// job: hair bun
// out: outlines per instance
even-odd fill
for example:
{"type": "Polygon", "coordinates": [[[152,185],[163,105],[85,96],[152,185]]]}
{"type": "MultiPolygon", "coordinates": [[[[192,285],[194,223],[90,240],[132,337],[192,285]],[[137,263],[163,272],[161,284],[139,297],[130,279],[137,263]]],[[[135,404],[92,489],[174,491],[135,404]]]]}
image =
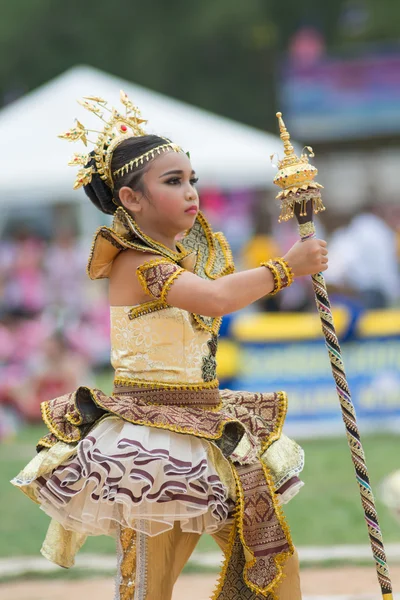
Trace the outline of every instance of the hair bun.
{"type": "Polygon", "coordinates": [[[112,215],[116,212],[117,207],[113,200],[113,195],[112,191],[97,172],[94,156],[94,150],[89,153],[90,161],[85,165],[85,169],[91,166],[95,167],[91,182],[84,186],[84,191],[93,204],[103,213],[112,215]]]}

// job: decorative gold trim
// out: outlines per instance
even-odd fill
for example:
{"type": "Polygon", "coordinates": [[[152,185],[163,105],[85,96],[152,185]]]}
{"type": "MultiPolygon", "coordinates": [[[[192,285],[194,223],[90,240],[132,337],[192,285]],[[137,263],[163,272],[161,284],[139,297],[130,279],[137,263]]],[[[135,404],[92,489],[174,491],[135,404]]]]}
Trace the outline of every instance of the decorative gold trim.
{"type": "Polygon", "coordinates": [[[81,436],[79,430],[76,431],[76,435],[65,435],[59,430],[55,424],[52,419],[48,402],[42,402],[40,407],[41,411],[42,418],[44,422],[50,431],[61,441],[68,443],[73,443],[79,441],[81,436]]]}
{"type": "Polygon", "coordinates": [[[269,293],[270,297],[275,295],[282,289],[281,282],[278,271],[276,267],[272,262],[273,261],[266,261],[268,262],[263,262],[259,265],[266,268],[272,273],[274,283],[274,287],[273,290],[269,293]]]}
{"type": "Polygon", "coordinates": [[[222,321],[222,317],[220,317],[212,318],[212,325],[207,325],[203,320],[201,315],[196,314],[192,313],[192,315],[195,321],[200,328],[206,331],[215,335],[218,335],[219,331],[222,321]]]}
{"type": "Polygon", "coordinates": [[[262,443],[261,448],[259,455],[260,457],[268,448],[273,442],[279,439],[282,433],[283,427],[285,420],[288,408],[288,399],[287,394],[283,391],[278,391],[277,395],[279,399],[279,404],[277,420],[276,426],[272,432],[269,435],[266,440],[262,443]]]}
{"type": "Polygon", "coordinates": [[[274,591],[284,577],[283,566],[286,561],[294,552],[294,548],[289,527],[288,526],[282,508],[277,499],[276,494],[276,490],[271,476],[267,467],[261,457],[263,453],[269,446],[274,441],[280,438],[287,409],[287,395],[283,392],[277,392],[281,402],[279,408],[277,423],[274,429],[263,444],[258,454],[258,458],[261,466],[269,489],[271,493],[271,498],[278,521],[283,530],[289,546],[289,551],[282,552],[278,554],[274,558],[275,565],[278,573],[277,577],[265,588],[261,588],[249,581],[247,571],[257,562],[251,550],[246,544],[242,527],[244,515],[244,499],[243,492],[239,477],[235,469],[232,469],[236,484],[237,494],[237,504],[238,508],[237,517],[237,524],[241,542],[244,548],[253,557],[250,561],[246,561],[243,573],[243,577],[246,584],[252,591],[263,596],[271,595],[271,600],[279,600],[274,591]]]}
{"type": "Polygon", "coordinates": [[[124,209],[120,207],[117,211],[123,212],[128,219],[128,223],[132,231],[137,235],[144,241],[149,245],[149,249],[154,249],[161,253],[161,255],[171,259],[175,262],[178,262],[190,254],[193,251],[185,249],[184,245],[179,242],[176,243],[177,251],[172,250],[160,242],[154,240],[142,231],[135,221],[130,216],[124,209]]]}
{"type": "Polygon", "coordinates": [[[37,447],[50,448],[54,446],[56,442],[50,442],[47,438],[46,440],[46,436],[42,436],[44,437],[40,438],[36,445],[37,447]]]}
{"type": "MultiPolygon", "coordinates": [[[[272,598],[271,600],[279,600],[275,593],[276,588],[281,582],[285,576],[283,569],[285,563],[294,553],[294,547],[289,526],[288,525],[282,508],[277,499],[276,490],[271,476],[267,467],[260,457],[260,460],[264,475],[271,492],[272,503],[280,525],[284,533],[289,546],[289,551],[279,553],[278,555],[273,558],[278,572],[278,575],[272,583],[260,592],[264,595],[271,594],[272,598]]],[[[246,575],[244,577],[247,585],[246,575]]]]}
{"type": "MultiPolygon", "coordinates": [[[[236,516],[235,514],[235,519],[232,525],[231,531],[228,540],[227,546],[224,552],[224,557],[222,567],[218,576],[216,587],[212,595],[211,600],[218,600],[219,596],[222,591],[225,581],[227,572],[231,558],[237,530],[236,516]]],[[[235,471],[234,467],[231,471],[235,471]]],[[[235,512],[237,514],[237,508],[235,512]]],[[[236,484],[236,478],[235,481],[236,484]]]]}
{"type": "Polygon", "coordinates": [[[67,413],[66,416],[66,420],[71,424],[75,426],[79,426],[82,425],[83,421],[82,417],[79,413],[77,409],[76,408],[75,413],[67,413]]]}
{"type": "MultiPolygon", "coordinates": [[[[203,433],[199,434],[197,430],[192,427],[182,427],[178,425],[156,423],[143,419],[130,419],[124,416],[124,420],[131,423],[175,432],[177,433],[190,434],[203,439],[219,439],[222,435],[225,427],[227,423],[237,421],[237,419],[228,417],[220,423],[217,431],[214,435],[203,433]]],[[[111,414],[120,415],[109,408],[105,407],[98,399],[94,397],[92,390],[88,388],[96,405],[111,414]]],[[[206,410],[212,412],[220,410],[221,406],[216,408],[208,409],[206,410]]]]}
{"type": "Polygon", "coordinates": [[[218,241],[224,256],[226,265],[225,266],[218,276],[219,277],[234,273],[235,269],[232,251],[227,240],[225,236],[222,232],[215,232],[214,237],[218,241]]]}
{"type": "Polygon", "coordinates": [[[164,258],[158,258],[146,262],[141,265],[137,266],[136,273],[140,284],[144,292],[150,296],[154,297],[152,293],[148,290],[147,280],[144,274],[147,270],[153,267],[163,264],[170,264],[172,263],[164,258]]]}
{"type": "Polygon", "coordinates": [[[135,590],[135,580],[137,558],[136,537],[136,532],[134,529],[125,528],[121,529],[119,538],[122,554],[119,569],[121,577],[121,581],[119,583],[119,594],[120,600],[132,600],[135,590]]]}
{"type": "Polygon", "coordinates": [[[166,296],[172,284],[179,275],[184,272],[183,268],[178,266],[175,262],[165,258],[158,258],[153,260],[146,262],[139,266],[136,270],[137,276],[144,292],[153,297],[157,297],[149,290],[147,279],[145,273],[150,269],[162,265],[173,265],[176,267],[176,271],[167,278],[163,284],[160,296],[158,299],[166,304],[166,296]]]}
{"type": "Polygon", "coordinates": [[[286,287],[288,287],[292,284],[294,280],[294,276],[293,272],[291,268],[285,259],[281,257],[279,257],[272,260],[280,264],[285,273],[288,282],[286,287]]]}
{"type": "Polygon", "coordinates": [[[204,389],[200,390],[177,390],[154,388],[156,387],[147,388],[135,386],[115,386],[112,395],[116,397],[126,396],[139,398],[141,400],[145,401],[146,405],[163,406],[178,406],[188,408],[212,409],[214,410],[223,408],[222,402],[218,388],[204,389]],[[156,401],[158,397],[160,401],[156,401]]]}
{"type": "Polygon", "coordinates": [[[133,159],[124,165],[120,169],[113,171],[113,177],[117,178],[126,174],[135,167],[137,168],[139,164],[143,165],[145,160],[147,163],[150,159],[154,159],[156,154],[159,155],[163,152],[170,150],[177,152],[182,152],[182,148],[172,142],[168,142],[168,143],[160,145],[144,153],[135,159],[133,159]]]}
{"type": "Polygon", "coordinates": [[[162,301],[158,299],[153,301],[146,302],[139,305],[131,308],[128,314],[129,319],[132,320],[139,317],[161,310],[168,308],[172,308],[167,303],[162,301]]]}
{"type": "Polygon", "coordinates": [[[166,298],[169,292],[172,285],[179,276],[183,273],[184,273],[184,268],[180,268],[174,272],[166,281],[163,287],[160,298],[161,301],[167,304],[167,300],[166,298]]]}
{"type": "Polygon", "coordinates": [[[186,234],[182,241],[182,246],[190,252],[196,251],[198,254],[195,269],[195,273],[203,277],[205,276],[212,279],[213,277],[209,269],[212,269],[214,263],[215,253],[215,248],[212,229],[211,228],[202,212],[199,212],[193,226],[186,234]],[[199,236],[205,237],[208,253],[205,259],[206,261],[204,265],[201,258],[201,254],[197,243],[199,236]]]}
{"type": "Polygon", "coordinates": [[[207,389],[213,389],[218,388],[220,382],[216,379],[209,382],[204,382],[192,383],[184,382],[168,383],[160,381],[152,381],[136,379],[120,378],[114,378],[114,386],[127,386],[159,389],[182,390],[191,390],[191,391],[207,389]]]}
{"type": "Polygon", "coordinates": [[[155,250],[128,240],[117,234],[112,228],[103,226],[97,229],[94,236],[89,254],[86,270],[88,276],[92,279],[90,272],[91,265],[96,248],[96,243],[100,237],[110,244],[111,244],[110,240],[105,237],[105,234],[107,234],[117,242],[121,245],[120,251],[124,249],[131,249],[146,253],[150,251],[154,254],[158,254],[163,255],[160,251],[155,250]]]}
{"type": "Polygon", "coordinates": [[[293,282],[294,278],[293,273],[287,262],[282,258],[275,258],[266,262],[262,262],[259,266],[265,267],[270,270],[274,280],[274,286],[273,290],[268,294],[273,296],[283,289],[290,286],[293,282]]]}
{"type": "Polygon", "coordinates": [[[310,237],[315,235],[316,233],[315,225],[312,221],[308,221],[308,222],[300,224],[298,226],[299,233],[301,238],[310,237]]]}
{"type": "Polygon", "coordinates": [[[212,230],[207,221],[202,213],[199,213],[198,218],[201,225],[205,234],[208,246],[209,253],[204,269],[206,276],[211,279],[215,279],[217,277],[213,275],[212,271],[215,262],[216,254],[214,239],[212,230]]]}
{"type": "Polygon", "coordinates": [[[192,250],[187,250],[182,243],[178,242],[176,244],[177,251],[173,251],[160,242],[155,241],[144,233],[126,210],[122,207],[118,207],[114,215],[113,223],[111,227],[101,227],[97,229],[94,235],[88,259],[86,270],[89,277],[91,278],[90,271],[98,239],[102,238],[110,244],[112,243],[109,238],[111,238],[115,241],[115,245],[121,245],[120,251],[123,249],[133,249],[141,252],[159,255],[178,263],[192,253],[192,250]],[[118,232],[122,226],[125,231],[125,235],[118,232]],[[133,235],[137,240],[131,240],[127,238],[133,235]]]}
{"type": "Polygon", "coordinates": [[[257,593],[261,593],[259,589],[254,590],[254,584],[249,585],[246,579],[246,572],[247,568],[252,566],[255,564],[256,560],[251,550],[246,543],[244,538],[243,527],[242,525],[244,516],[244,495],[242,486],[238,475],[235,468],[232,468],[232,472],[235,480],[236,486],[236,492],[237,496],[236,505],[237,511],[236,509],[235,519],[237,526],[241,542],[244,550],[248,552],[253,557],[251,561],[246,560],[243,574],[246,584],[251,589],[257,593]]]}

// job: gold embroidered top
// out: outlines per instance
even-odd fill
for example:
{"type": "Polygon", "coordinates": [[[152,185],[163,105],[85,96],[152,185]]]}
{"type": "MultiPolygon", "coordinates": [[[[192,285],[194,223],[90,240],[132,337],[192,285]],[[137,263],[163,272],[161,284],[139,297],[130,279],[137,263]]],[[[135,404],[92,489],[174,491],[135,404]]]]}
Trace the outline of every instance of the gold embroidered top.
{"type": "Polygon", "coordinates": [[[215,369],[216,336],[199,326],[191,314],[184,310],[169,306],[163,307],[163,303],[151,302],[137,307],[111,306],[111,363],[115,370],[115,385],[159,386],[176,388],[201,389],[218,386],[215,369]]]}
{"type": "Polygon", "coordinates": [[[168,288],[186,268],[204,279],[215,279],[235,271],[230,247],[222,233],[214,233],[203,215],[199,213],[193,226],[173,251],[145,234],[138,226],[134,219],[120,206],[114,216],[112,227],[101,227],[96,233],[88,263],[88,275],[93,279],[109,277],[113,260],[122,250],[131,249],[155,255],[155,259],[139,267],[137,276],[152,300],[137,307],[111,307],[111,339],[112,347],[111,360],[116,372],[115,385],[149,385],[153,382],[181,388],[200,389],[217,387],[215,354],[221,319],[194,314],[169,306],[166,301],[168,288]]]}

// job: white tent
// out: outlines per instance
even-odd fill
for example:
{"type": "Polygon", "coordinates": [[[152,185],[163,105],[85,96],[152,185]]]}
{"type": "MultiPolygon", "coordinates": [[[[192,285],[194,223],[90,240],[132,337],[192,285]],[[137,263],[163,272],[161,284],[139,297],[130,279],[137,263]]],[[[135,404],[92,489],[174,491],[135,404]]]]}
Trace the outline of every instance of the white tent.
{"type": "Polygon", "coordinates": [[[251,187],[270,188],[275,171],[271,168],[270,155],[274,153],[282,154],[282,144],[278,137],[205,111],[86,66],[77,66],[0,111],[0,139],[1,149],[0,172],[0,202],[40,203],[82,199],[83,191],[73,192],[72,187],[76,170],[66,165],[73,152],[85,152],[82,142],[71,144],[57,138],[57,134],[70,128],[76,117],[88,127],[99,129],[99,120],[77,104],[76,99],[89,95],[99,95],[115,106],[119,107],[119,90],[123,89],[142,112],[144,118],[148,119],[147,131],[168,137],[190,152],[192,162],[200,179],[201,186],[219,186],[224,188],[251,187]]]}

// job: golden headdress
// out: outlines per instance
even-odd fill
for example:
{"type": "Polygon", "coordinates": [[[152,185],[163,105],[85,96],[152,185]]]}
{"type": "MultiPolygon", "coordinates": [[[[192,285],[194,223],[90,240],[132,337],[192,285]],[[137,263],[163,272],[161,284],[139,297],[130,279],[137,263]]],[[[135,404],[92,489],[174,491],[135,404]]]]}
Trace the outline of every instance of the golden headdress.
{"type": "Polygon", "coordinates": [[[113,190],[115,179],[123,175],[159,154],[168,150],[172,150],[176,152],[182,152],[181,148],[166,138],[165,143],[158,146],[130,161],[114,172],[111,172],[111,164],[113,152],[118,145],[127,138],[147,135],[142,126],[147,120],[142,119],[140,111],[129,99],[126,93],[121,90],[120,95],[120,101],[125,107],[125,115],[121,114],[117,109],[108,107],[107,101],[97,96],[88,96],[77,102],[101,119],[105,125],[101,131],[87,129],[77,119],[75,126],[57,137],[71,141],[81,140],[86,147],[89,140],[87,135],[93,132],[99,135],[94,143],[94,156],[95,166],[85,167],[90,159],[89,154],[74,154],[68,165],[73,166],[81,166],[73,188],[76,189],[91,182],[93,173],[97,172],[109,187],[113,190]],[[108,120],[104,116],[104,111],[110,113],[108,120]]]}

